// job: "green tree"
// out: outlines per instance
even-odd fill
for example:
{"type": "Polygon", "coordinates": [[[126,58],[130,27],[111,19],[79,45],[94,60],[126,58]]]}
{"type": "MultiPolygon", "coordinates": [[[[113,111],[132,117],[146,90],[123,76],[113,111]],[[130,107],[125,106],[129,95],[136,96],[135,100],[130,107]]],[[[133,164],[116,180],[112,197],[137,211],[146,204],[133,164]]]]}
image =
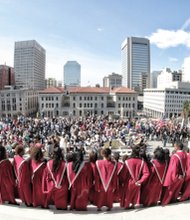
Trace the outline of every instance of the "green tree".
{"type": "Polygon", "coordinates": [[[185,100],[183,103],[182,116],[183,114],[184,124],[187,124],[188,122],[188,118],[190,111],[190,105],[189,101],[185,100]]]}

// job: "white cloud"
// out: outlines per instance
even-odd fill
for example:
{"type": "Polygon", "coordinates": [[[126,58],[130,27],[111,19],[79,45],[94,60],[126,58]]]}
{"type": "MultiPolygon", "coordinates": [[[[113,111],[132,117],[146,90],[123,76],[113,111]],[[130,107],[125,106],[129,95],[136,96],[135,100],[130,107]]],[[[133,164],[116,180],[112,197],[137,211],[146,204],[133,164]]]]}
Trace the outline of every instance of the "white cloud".
{"type": "Polygon", "coordinates": [[[100,27],[98,27],[97,30],[98,32],[102,32],[104,29],[100,27]]]}
{"type": "Polygon", "coordinates": [[[173,57],[169,57],[169,61],[172,62],[177,62],[179,60],[177,58],[173,57]]]}
{"type": "Polygon", "coordinates": [[[190,32],[189,32],[179,29],[175,31],[176,30],[170,30],[158,29],[156,32],[152,33],[152,34],[149,38],[149,39],[152,44],[156,44],[157,47],[162,48],[176,47],[180,45],[184,45],[188,47],[190,47],[190,32]]]}

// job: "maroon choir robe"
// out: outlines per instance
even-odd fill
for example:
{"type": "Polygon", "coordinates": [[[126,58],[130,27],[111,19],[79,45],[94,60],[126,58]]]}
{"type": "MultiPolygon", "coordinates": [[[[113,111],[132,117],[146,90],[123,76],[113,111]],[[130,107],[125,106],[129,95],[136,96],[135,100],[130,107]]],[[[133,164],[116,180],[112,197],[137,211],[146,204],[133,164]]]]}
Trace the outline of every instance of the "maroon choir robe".
{"type": "Polygon", "coordinates": [[[115,161],[103,160],[100,160],[96,161],[95,181],[95,196],[96,194],[95,202],[98,209],[99,209],[104,206],[108,207],[110,210],[113,206],[114,197],[114,193],[117,187],[117,164],[115,161]]]}
{"type": "Polygon", "coordinates": [[[26,205],[30,206],[32,203],[32,196],[31,179],[31,173],[29,168],[29,164],[27,160],[24,160],[24,158],[18,155],[15,155],[13,161],[13,165],[15,173],[16,179],[16,185],[19,197],[26,205]]]}
{"type": "Polygon", "coordinates": [[[161,202],[161,197],[162,193],[163,185],[165,178],[167,170],[168,164],[164,162],[165,163],[160,163],[158,160],[154,159],[151,162],[152,165],[150,171],[151,171],[147,183],[142,186],[141,199],[141,203],[145,206],[157,205],[158,204],[161,202]]]}
{"type": "Polygon", "coordinates": [[[47,162],[47,166],[45,169],[43,176],[43,190],[46,195],[45,207],[46,207],[51,204],[54,204],[56,208],[61,209],[67,209],[68,191],[68,182],[66,172],[66,164],[63,160],[60,164],[57,170],[53,172],[53,160],[51,160],[47,162]]]}
{"type": "Polygon", "coordinates": [[[126,208],[137,206],[141,205],[140,204],[141,198],[141,184],[143,184],[148,178],[150,174],[149,171],[149,169],[145,161],[141,159],[137,158],[131,158],[125,161],[125,165],[121,172],[120,178],[123,183],[123,191],[121,199],[120,206],[126,208]],[[137,185],[136,183],[138,180],[139,184],[137,185]]]}
{"type": "Polygon", "coordinates": [[[184,183],[182,187],[181,193],[182,193],[180,200],[180,201],[184,201],[188,199],[190,196],[190,153],[188,153],[187,156],[187,169],[185,178],[184,183]]]}
{"type": "Polygon", "coordinates": [[[162,205],[166,205],[170,203],[171,202],[175,202],[179,196],[179,192],[181,191],[182,185],[183,185],[186,171],[187,155],[186,153],[180,150],[177,151],[177,152],[172,155],[170,161],[166,176],[164,183],[164,188],[163,192],[162,205]]]}
{"type": "Polygon", "coordinates": [[[3,202],[7,201],[14,204],[16,203],[14,195],[15,187],[15,180],[14,176],[13,167],[11,163],[8,159],[5,159],[0,161],[0,204],[5,203],[3,202]]]}
{"type": "Polygon", "coordinates": [[[95,205],[95,196],[96,198],[95,189],[95,180],[94,179],[96,166],[95,163],[91,162],[90,161],[90,165],[92,170],[92,182],[89,194],[89,201],[93,204],[95,205]]]}
{"type": "MultiPolygon", "coordinates": [[[[115,194],[114,197],[114,202],[120,202],[122,190],[122,185],[119,180],[119,178],[117,178],[117,187],[114,194],[115,194]]],[[[117,176],[119,176],[124,164],[124,163],[121,162],[117,162],[117,169],[116,167],[117,176]]]]}
{"type": "Polygon", "coordinates": [[[35,160],[31,160],[30,162],[32,173],[31,179],[32,185],[32,202],[34,207],[40,206],[44,207],[45,205],[45,195],[42,188],[42,181],[44,169],[46,168],[46,163],[44,162],[36,162],[35,160]]]}
{"type": "Polygon", "coordinates": [[[67,175],[69,183],[69,189],[71,190],[71,194],[70,209],[73,210],[73,209],[80,210],[87,210],[87,206],[89,201],[89,193],[92,183],[92,170],[90,164],[90,163],[83,161],[80,165],[79,169],[78,169],[77,173],[74,172],[72,168],[72,163],[74,162],[69,162],[67,166],[67,175]]]}

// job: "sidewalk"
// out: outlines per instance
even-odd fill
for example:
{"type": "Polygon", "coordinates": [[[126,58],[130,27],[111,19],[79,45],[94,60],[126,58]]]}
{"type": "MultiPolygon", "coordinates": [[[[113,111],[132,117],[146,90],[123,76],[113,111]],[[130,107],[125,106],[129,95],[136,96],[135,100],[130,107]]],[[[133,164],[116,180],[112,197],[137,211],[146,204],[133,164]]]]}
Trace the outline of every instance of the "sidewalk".
{"type": "Polygon", "coordinates": [[[133,220],[163,220],[161,219],[168,220],[177,220],[181,219],[188,220],[190,215],[190,199],[189,201],[178,203],[168,205],[164,207],[160,206],[145,208],[126,210],[121,209],[118,204],[114,204],[113,210],[108,212],[103,209],[103,211],[99,212],[96,211],[96,207],[92,206],[88,206],[88,211],[84,212],[84,211],[79,212],[79,211],[64,211],[52,209],[45,210],[47,209],[22,207],[10,205],[0,205],[0,219],[5,220],[37,220],[41,219],[46,220],[71,220],[75,219],[80,220],[93,220],[97,219],[104,220],[126,220],[124,219],[133,220]]]}

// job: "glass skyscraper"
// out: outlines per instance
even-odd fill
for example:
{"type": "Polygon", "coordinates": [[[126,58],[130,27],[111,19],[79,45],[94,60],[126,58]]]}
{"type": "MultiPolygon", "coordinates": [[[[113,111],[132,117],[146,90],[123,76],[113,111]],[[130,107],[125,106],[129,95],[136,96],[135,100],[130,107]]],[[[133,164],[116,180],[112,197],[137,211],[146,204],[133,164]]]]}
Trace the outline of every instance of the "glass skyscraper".
{"type": "Polygon", "coordinates": [[[16,87],[29,88],[40,90],[45,88],[45,66],[46,52],[44,48],[37,42],[34,40],[31,40],[27,41],[23,41],[15,42],[14,59],[15,79],[16,83],[16,87]]]}
{"type": "Polygon", "coordinates": [[[82,85],[81,84],[81,65],[76,61],[67,61],[67,62],[64,66],[63,86],[69,86],[73,87],[74,85],[74,87],[82,85]]]}
{"type": "Polygon", "coordinates": [[[133,89],[140,87],[142,75],[146,73],[148,76],[148,83],[150,80],[150,45],[149,40],[145,38],[133,37],[129,37],[122,43],[121,48],[122,69],[123,81],[123,86],[133,89]]]}

